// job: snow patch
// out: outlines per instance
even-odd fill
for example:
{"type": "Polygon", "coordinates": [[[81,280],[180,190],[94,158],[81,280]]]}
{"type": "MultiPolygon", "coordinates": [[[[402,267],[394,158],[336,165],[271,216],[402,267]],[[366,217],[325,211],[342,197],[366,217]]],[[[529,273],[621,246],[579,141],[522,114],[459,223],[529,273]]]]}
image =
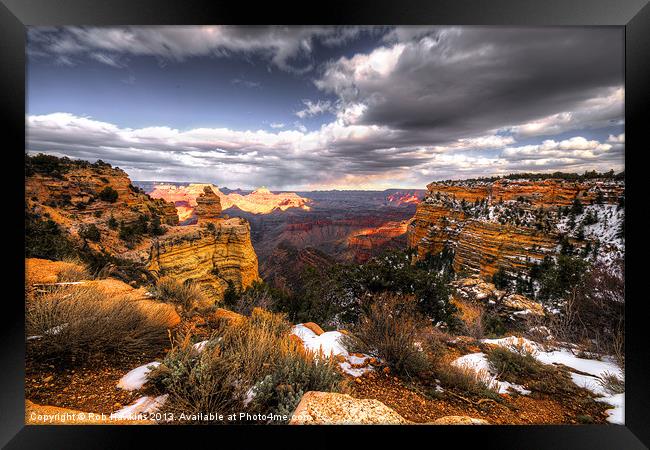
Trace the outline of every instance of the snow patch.
{"type": "Polygon", "coordinates": [[[159,362],[153,362],[140,366],[130,371],[119,380],[117,387],[126,390],[131,391],[141,389],[147,381],[147,376],[150,371],[154,368],[161,364],[159,362]]]}
{"type": "Polygon", "coordinates": [[[482,377],[487,384],[495,387],[499,394],[508,393],[510,389],[516,391],[523,395],[527,395],[532,392],[519,385],[505,381],[498,380],[496,376],[490,373],[489,363],[484,353],[473,353],[462,356],[451,362],[452,365],[459,367],[465,367],[473,370],[482,377]]]}
{"type": "Polygon", "coordinates": [[[367,355],[360,357],[349,354],[340,341],[343,335],[341,332],[335,331],[325,332],[320,335],[316,335],[313,331],[301,324],[298,324],[293,327],[291,332],[301,339],[305,348],[316,353],[320,352],[327,357],[332,357],[340,355],[346,359],[345,363],[340,361],[339,365],[344,372],[354,377],[358,377],[369,371],[374,370],[370,366],[358,368],[353,367],[353,365],[363,364],[371,357],[367,355]]]}

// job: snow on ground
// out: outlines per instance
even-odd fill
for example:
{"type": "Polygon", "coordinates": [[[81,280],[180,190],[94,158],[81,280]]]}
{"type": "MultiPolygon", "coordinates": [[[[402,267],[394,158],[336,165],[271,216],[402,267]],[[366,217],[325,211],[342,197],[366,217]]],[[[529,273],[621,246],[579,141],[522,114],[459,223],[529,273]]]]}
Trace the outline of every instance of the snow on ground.
{"type": "Polygon", "coordinates": [[[138,415],[156,412],[165,402],[168,397],[168,393],[157,397],[144,396],[140,398],[133,403],[111,414],[111,419],[128,419],[135,420],[139,419],[138,415]]]}
{"type": "Polygon", "coordinates": [[[458,367],[465,367],[473,369],[490,386],[494,386],[498,393],[508,393],[509,389],[513,389],[523,395],[527,395],[531,393],[531,391],[527,390],[522,386],[505,381],[498,380],[496,376],[490,373],[488,361],[484,353],[472,353],[460,357],[453,361],[451,364],[458,367]]]}
{"type": "Polygon", "coordinates": [[[510,348],[515,345],[524,345],[531,349],[535,358],[546,364],[562,364],[585,374],[571,372],[572,381],[578,386],[588,389],[598,396],[597,400],[613,405],[614,409],[608,411],[609,416],[608,421],[615,423],[624,424],[624,393],[613,395],[604,388],[600,382],[602,376],[608,373],[622,376],[623,372],[611,357],[605,356],[600,360],[580,358],[575,355],[567,348],[547,350],[541,345],[527,339],[510,336],[502,339],[484,339],[480,342],[510,348]]]}
{"type": "Polygon", "coordinates": [[[147,380],[147,376],[153,367],[157,367],[161,362],[152,362],[147,364],[140,366],[130,371],[119,380],[117,387],[126,390],[131,391],[140,389],[144,385],[147,380]]]}
{"type": "Polygon", "coordinates": [[[193,344],[193,349],[197,351],[197,353],[201,353],[205,348],[209,341],[207,340],[203,340],[205,341],[196,342],[198,343],[193,344]]]}
{"type": "Polygon", "coordinates": [[[340,341],[342,333],[335,331],[325,332],[320,335],[316,335],[313,331],[301,324],[297,324],[292,329],[292,333],[301,339],[306,349],[316,352],[322,351],[325,356],[333,356],[342,355],[347,361],[339,363],[342,370],[346,373],[354,377],[358,377],[369,371],[374,370],[370,367],[355,368],[351,365],[363,364],[370,356],[359,357],[349,354],[340,341]]]}

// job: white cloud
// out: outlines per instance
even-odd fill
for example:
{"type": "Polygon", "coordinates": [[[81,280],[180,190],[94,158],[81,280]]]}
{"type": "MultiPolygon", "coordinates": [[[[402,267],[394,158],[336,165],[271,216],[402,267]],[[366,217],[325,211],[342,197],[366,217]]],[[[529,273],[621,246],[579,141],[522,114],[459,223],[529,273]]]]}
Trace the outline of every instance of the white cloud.
{"type": "Polygon", "coordinates": [[[30,152],[43,152],[89,160],[101,159],[123,168],[135,179],[145,180],[208,181],[223,185],[248,188],[265,185],[275,188],[351,188],[420,187],[435,179],[458,178],[504,174],[518,171],[591,170],[623,169],[624,136],[610,136],[607,143],[578,136],[561,141],[547,140],[535,145],[513,146],[514,140],[511,136],[487,135],[460,139],[441,145],[400,145],[400,132],[383,126],[370,125],[347,125],[338,120],[310,132],[297,121],[295,129],[255,130],[242,131],[225,128],[199,128],[184,130],[161,126],[133,129],[67,113],[27,116],[27,147],[30,152]]]}
{"type": "Polygon", "coordinates": [[[272,123],[271,122],[270,127],[276,129],[284,128],[285,126],[285,124],[283,123],[272,123]]]}
{"type": "Polygon", "coordinates": [[[329,112],[332,113],[336,111],[330,101],[323,101],[319,100],[315,103],[310,100],[304,100],[302,101],[305,106],[305,108],[296,112],[295,115],[302,119],[322,114],[329,112]]]}

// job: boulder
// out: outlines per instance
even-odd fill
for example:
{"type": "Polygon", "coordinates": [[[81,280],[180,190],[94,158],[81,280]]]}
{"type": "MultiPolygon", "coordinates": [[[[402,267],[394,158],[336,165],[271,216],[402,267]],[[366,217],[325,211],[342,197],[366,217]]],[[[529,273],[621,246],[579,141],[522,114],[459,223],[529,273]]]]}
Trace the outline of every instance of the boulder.
{"type": "Polygon", "coordinates": [[[210,319],[216,322],[224,321],[229,325],[240,323],[246,319],[246,317],[242,315],[232,311],[223,308],[219,308],[211,315],[210,319]]]}
{"type": "Polygon", "coordinates": [[[444,416],[432,422],[431,424],[436,425],[489,425],[489,422],[482,419],[473,418],[468,416],[444,416]]]}
{"type": "Polygon", "coordinates": [[[316,424],[406,424],[410,423],[395,411],[376,399],[358,399],[346,394],[310,391],[305,393],[293,414],[289,425],[316,424]]]}
{"type": "Polygon", "coordinates": [[[318,336],[319,336],[324,333],[324,331],[320,326],[313,322],[306,322],[308,323],[303,323],[303,327],[304,326],[312,331],[318,336]]]}

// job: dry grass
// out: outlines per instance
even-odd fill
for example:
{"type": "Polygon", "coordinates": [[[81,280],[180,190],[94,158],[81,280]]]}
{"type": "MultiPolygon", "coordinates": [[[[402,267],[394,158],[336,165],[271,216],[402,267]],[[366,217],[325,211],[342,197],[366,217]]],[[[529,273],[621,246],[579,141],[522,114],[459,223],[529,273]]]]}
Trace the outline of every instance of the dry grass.
{"type": "Polygon", "coordinates": [[[487,371],[483,370],[476,371],[474,368],[467,366],[457,366],[453,365],[448,362],[438,362],[434,371],[435,375],[440,381],[443,386],[453,388],[473,395],[495,399],[499,399],[497,384],[493,378],[487,371]]]}
{"type": "Polygon", "coordinates": [[[526,345],[523,341],[507,347],[495,347],[485,354],[492,370],[497,373],[501,379],[526,386],[530,390],[552,394],[570,394],[575,392],[575,386],[569,374],[564,370],[542,363],[535,358],[535,350],[526,345]]]}
{"type": "Polygon", "coordinates": [[[152,290],[152,294],[157,298],[165,302],[171,303],[179,306],[186,311],[190,311],[207,306],[210,302],[206,295],[202,290],[199,285],[191,281],[182,282],[171,277],[166,276],[160,278],[152,290]]]}
{"type": "Polygon", "coordinates": [[[26,325],[28,336],[40,336],[29,341],[37,357],[44,358],[69,358],[73,361],[79,361],[95,354],[122,355],[145,351],[157,346],[162,347],[168,339],[167,327],[170,322],[169,309],[145,305],[141,302],[121,296],[112,297],[93,286],[80,285],[59,288],[28,302],[26,313],[26,325]]]}
{"type": "MultiPolygon", "coordinates": [[[[229,409],[240,410],[246,406],[247,391],[257,383],[265,379],[265,397],[254,404],[259,408],[292,405],[294,397],[284,397],[275,389],[280,385],[294,384],[292,392],[296,393],[302,389],[322,388],[325,384],[317,382],[325,371],[333,371],[333,362],[323,363],[323,360],[303,351],[297,343],[289,338],[290,325],[283,315],[273,314],[256,307],[248,319],[224,326],[214,332],[203,351],[197,352],[193,345],[193,337],[191,332],[179,337],[161,365],[151,372],[150,379],[159,390],[170,395],[164,410],[177,413],[222,412],[229,409]],[[299,373],[283,368],[289,362],[299,373]]],[[[331,375],[321,379],[330,380],[335,379],[331,375]]]]}
{"type": "Polygon", "coordinates": [[[606,372],[600,375],[599,383],[611,394],[620,394],[625,392],[625,383],[624,378],[616,374],[610,372],[606,372]]]}
{"type": "Polygon", "coordinates": [[[369,307],[361,316],[358,325],[353,328],[350,334],[343,337],[343,343],[350,352],[364,353],[383,359],[396,373],[410,377],[416,376],[430,368],[422,340],[421,331],[426,323],[417,313],[413,297],[400,296],[390,293],[382,293],[373,298],[369,307]]]}
{"type": "Polygon", "coordinates": [[[66,259],[63,261],[70,264],[65,266],[62,270],[58,272],[57,277],[57,282],[73,282],[93,279],[87,266],[84,263],[77,259],[66,259]]]}

